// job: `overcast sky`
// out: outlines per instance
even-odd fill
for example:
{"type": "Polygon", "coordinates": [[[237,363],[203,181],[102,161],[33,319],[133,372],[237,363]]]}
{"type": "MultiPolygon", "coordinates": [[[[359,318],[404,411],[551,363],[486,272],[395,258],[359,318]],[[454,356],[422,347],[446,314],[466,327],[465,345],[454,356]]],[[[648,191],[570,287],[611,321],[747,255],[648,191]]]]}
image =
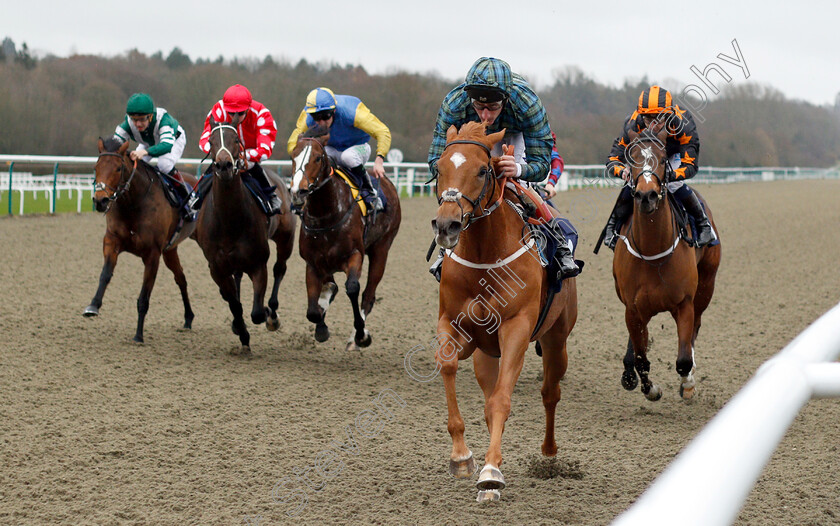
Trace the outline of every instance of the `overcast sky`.
{"type": "MultiPolygon", "coordinates": [[[[165,56],[176,46],[193,58],[272,57],[289,61],[330,62],[361,65],[370,73],[385,73],[397,69],[421,73],[432,72],[459,82],[475,59],[482,56],[501,57],[538,87],[552,84],[557,71],[574,65],[603,84],[620,85],[625,79],[646,76],[675,91],[694,83],[712,100],[715,93],[691,72],[692,65],[702,71],[712,62],[721,65],[733,84],[745,82],[746,71],[717,57],[720,53],[738,61],[732,41],[736,40],[751,81],[774,86],[790,98],[802,99],[817,104],[833,104],[840,87],[840,30],[840,2],[833,0],[792,3],[749,1],[591,1],[478,1],[252,0],[157,1],[125,2],[86,0],[79,2],[0,0],[0,38],[10,36],[19,47],[24,42],[38,55],[68,56],[75,53],[114,56],[135,48],[149,55],[161,50],[165,56]]],[[[718,89],[728,82],[712,71],[708,77],[718,89]]]]}

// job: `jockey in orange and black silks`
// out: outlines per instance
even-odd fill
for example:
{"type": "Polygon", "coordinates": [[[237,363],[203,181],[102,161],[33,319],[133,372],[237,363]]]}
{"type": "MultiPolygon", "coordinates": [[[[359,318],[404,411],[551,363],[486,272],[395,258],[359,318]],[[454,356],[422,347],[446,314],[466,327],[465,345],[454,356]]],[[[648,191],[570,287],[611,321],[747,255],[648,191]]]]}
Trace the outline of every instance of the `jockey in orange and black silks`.
{"type": "MultiPolygon", "coordinates": [[[[674,103],[670,92],[658,86],[652,86],[640,94],[637,108],[625,121],[622,135],[615,139],[606,163],[607,173],[616,177],[628,178],[630,170],[628,166],[627,149],[630,143],[630,133],[663,125],[668,133],[665,146],[672,172],[672,179],[667,185],[668,189],[683,205],[688,213],[694,216],[698,230],[697,246],[705,246],[714,240],[714,235],[704,209],[696,195],[684,182],[697,174],[700,145],[696,124],[691,114],[674,103]]],[[[624,186],[607,224],[605,231],[604,244],[613,249],[618,238],[615,225],[622,223],[632,213],[633,207],[630,186],[624,186]]]]}

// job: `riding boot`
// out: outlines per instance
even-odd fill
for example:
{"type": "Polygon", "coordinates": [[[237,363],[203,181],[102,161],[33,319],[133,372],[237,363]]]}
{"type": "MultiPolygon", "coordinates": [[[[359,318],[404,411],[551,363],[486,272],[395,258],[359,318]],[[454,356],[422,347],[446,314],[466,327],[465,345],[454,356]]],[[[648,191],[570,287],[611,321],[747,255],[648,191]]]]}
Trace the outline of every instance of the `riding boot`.
{"type": "Polygon", "coordinates": [[[558,228],[554,231],[554,235],[557,236],[557,247],[555,251],[555,258],[559,261],[560,267],[558,274],[558,281],[567,278],[576,276],[580,273],[580,269],[575,261],[566,239],[562,232],[558,228]]]}
{"type": "Polygon", "coordinates": [[[697,196],[688,185],[684,185],[674,193],[674,196],[679,198],[687,212],[694,217],[698,233],[697,238],[695,242],[698,247],[706,246],[714,240],[714,236],[710,222],[706,214],[704,209],[697,196]]]}
{"type": "Polygon", "coordinates": [[[249,172],[256,180],[262,189],[269,206],[269,216],[281,213],[282,211],[282,202],[273,189],[276,188],[269,182],[268,177],[264,170],[259,164],[255,164],[249,172]]]}
{"type": "Polygon", "coordinates": [[[630,187],[624,186],[620,193],[617,202],[614,207],[608,220],[605,230],[604,245],[608,246],[610,249],[614,249],[618,239],[616,227],[619,222],[623,222],[632,214],[633,208],[633,201],[631,195],[630,187]]]}
{"type": "Polygon", "coordinates": [[[436,260],[429,269],[429,271],[435,278],[439,283],[441,279],[441,269],[444,258],[444,250],[440,249],[436,260]]]}
{"type": "Polygon", "coordinates": [[[213,179],[213,175],[209,173],[205,173],[199,180],[195,188],[191,193],[187,203],[189,210],[191,220],[196,220],[198,212],[208,191],[213,179]]]}
{"type": "Polygon", "coordinates": [[[349,169],[350,171],[361,184],[361,189],[362,196],[368,206],[377,212],[382,211],[384,206],[376,190],[374,189],[369,175],[363,164],[349,169]]]}

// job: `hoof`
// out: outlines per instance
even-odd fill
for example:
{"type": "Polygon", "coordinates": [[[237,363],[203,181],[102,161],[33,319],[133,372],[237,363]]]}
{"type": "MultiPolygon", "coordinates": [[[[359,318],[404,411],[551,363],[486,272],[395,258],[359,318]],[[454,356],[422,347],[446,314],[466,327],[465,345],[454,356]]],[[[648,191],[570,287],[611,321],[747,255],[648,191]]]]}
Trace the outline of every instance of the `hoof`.
{"type": "Polygon", "coordinates": [[[347,343],[345,348],[345,352],[359,352],[361,351],[361,347],[354,342],[352,341],[351,341],[347,343]]]}
{"type": "Polygon", "coordinates": [[[661,388],[657,385],[652,385],[648,393],[645,393],[645,397],[650,401],[657,401],[661,398],[662,394],[661,388]]]}
{"type": "Polygon", "coordinates": [[[450,459],[449,473],[455,478],[463,479],[466,478],[471,478],[478,469],[471,450],[467,458],[460,460],[456,460],[450,459]]]}
{"type": "Polygon", "coordinates": [[[505,488],[505,483],[503,475],[499,469],[490,464],[485,464],[485,465],[480,474],[476,486],[480,490],[500,490],[505,488]]]}
{"type": "Polygon", "coordinates": [[[622,375],[621,380],[621,384],[624,389],[630,391],[634,390],[638,385],[638,378],[635,371],[625,371],[622,375]]]}
{"type": "Polygon", "coordinates": [[[479,490],[476,501],[480,503],[483,502],[491,502],[500,500],[501,495],[499,490],[491,489],[493,490],[479,490]]]}
{"type": "Polygon", "coordinates": [[[320,342],[324,342],[329,339],[330,335],[328,328],[325,324],[316,325],[315,333],[315,337],[316,341],[320,342]]]}
{"type": "Polygon", "coordinates": [[[252,353],[249,345],[243,345],[240,347],[231,349],[230,354],[232,356],[246,357],[250,357],[252,353]]]}
{"type": "Polygon", "coordinates": [[[355,342],[357,345],[363,348],[370,346],[372,342],[372,338],[368,330],[364,328],[364,336],[360,339],[356,339],[355,342]]]}
{"type": "Polygon", "coordinates": [[[275,317],[270,317],[266,320],[265,325],[268,331],[275,331],[279,329],[280,325],[279,319],[275,317]]]}
{"type": "Polygon", "coordinates": [[[695,386],[687,387],[680,385],[680,390],[679,390],[681,398],[685,401],[692,401],[696,393],[695,386]]]}
{"type": "Polygon", "coordinates": [[[92,305],[90,305],[85,308],[83,315],[86,317],[91,317],[98,316],[99,312],[98,308],[92,305]]]}
{"type": "Polygon", "coordinates": [[[139,344],[143,344],[144,343],[144,339],[141,337],[135,336],[132,341],[135,343],[139,344]]]}

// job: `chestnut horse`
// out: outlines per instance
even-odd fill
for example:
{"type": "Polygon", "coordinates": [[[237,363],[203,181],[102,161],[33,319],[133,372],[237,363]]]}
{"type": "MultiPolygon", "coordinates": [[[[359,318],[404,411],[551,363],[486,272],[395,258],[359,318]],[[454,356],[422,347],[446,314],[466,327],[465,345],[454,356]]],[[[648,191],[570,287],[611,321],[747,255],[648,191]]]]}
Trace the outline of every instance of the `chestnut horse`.
{"type": "MultiPolygon", "coordinates": [[[[90,304],[84,311],[84,317],[98,316],[106,288],[111,279],[120,253],[129,252],[141,258],[144,264],[143,284],[137,302],[138,319],[134,341],[144,342],[144,322],[149,306],[149,301],[162,255],[165,264],[173,273],[184,303],[185,313],[184,329],[190,329],[194,317],[187,291],[187,284],[177,251],[177,245],[192,233],[195,226],[194,222],[186,222],[179,233],[174,236],[180,220],[179,212],[169,204],[165,196],[159,174],[150,166],[142,161],[132,161],[127,153],[129,142],[120,143],[110,138],[104,141],[100,138],[98,143],[99,157],[95,166],[95,190],[93,199],[96,210],[106,214],[106,231],[103,241],[104,263],[100,276],[98,288],[90,304]]],[[[188,174],[182,174],[187,184],[195,186],[196,179],[188,174]]]]}
{"type": "Polygon", "coordinates": [[[325,127],[304,133],[292,153],[293,163],[293,178],[291,189],[296,205],[302,206],[302,226],[299,239],[300,256],[306,261],[306,283],[308,300],[307,319],[316,325],[315,334],[316,341],[323,342],[329,338],[329,331],[325,321],[325,315],[338,290],[332,274],[342,272],[346,274],[345,289],[352,306],[354,318],[354,331],[348,340],[346,350],[358,350],[371,344],[372,338],[366,326],[366,320],[374,305],[376,288],[383,277],[389,250],[401,224],[401,208],[396,188],[387,177],[380,178],[380,190],[388,200],[386,209],[378,213],[372,222],[366,222],[348,184],[337,174],[336,169],[325,150],[330,135],[325,127]],[[367,282],[359,305],[360,279],[365,254],[369,262],[367,282]]]}
{"type": "Polygon", "coordinates": [[[518,201],[505,188],[506,180],[495,177],[490,151],[504,136],[504,130],[488,135],[484,123],[469,122],[458,131],[452,125],[447,132],[445,151],[438,162],[437,180],[439,208],[432,224],[437,244],[451,251],[443,263],[440,283],[437,364],[443,378],[448,410],[448,429],[453,443],[450,459],[450,473],[457,478],[469,478],[475,471],[475,460],[464,439],[465,426],[456,401],[455,379],[459,361],[474,356],[475,375],[485,397],[485,421],[490,434],[490,441],[477,485],[479,490],[478,500],[497,500],[506,483],[499,468],[502,462],[501,443],[505,423],[510,413],[511,395],[523,366],[529,342],[537,340],[541,346],[544,375],[541,393],[546,416],[546,430],[541,452],[546,456],[555,456],[557,451],[554,434],[556,404],[560,398],[560,381],[566,372],[568,361],[566,343],[577,317],[576,278],[565,279],[541,325],[538,321],[548,298],[549,279],[531,240],[522,243],[525,222],[510,203],[518,201]]]}
{"type": "Polygon", "coordinates": [[[292,253],[296,218],[290,211],[290,197],[284,184],[271,174],[277,187],[275,191],[282,201],[282,213],[268,218],[242,181],[242,175],[245,169],[244,150],[235,127],[228,124],[212,122],[209,141],[213,184],[198,215],[196,233],[197,240],[208,262],[211,274],[233,315],[232,330],[240,338],[242,355],[250,354],[250,335],[245,325],[240,297],[240,284],[243,273],[250,277],[253,287],[253,305],[250,318],[254,324],[264,323],[271,332],[280,327],[277,315],[278,301],[278,289],[287,269],[286,262],[292,253]],[[276,245],[277,258],[273,268],[274,282],[267,309],[264,302],[268,279],[267,264],[270,254],[269,240],[273,240],[276,245]]]}
{"type": "MultiPolygon", "coordinates": [[[[631,134],[628,149],[633,187],[634,207],[632,216],[621,229],[621,234],[614,253],[613,270],[617,294],[625,307],[625,320],[629,335],[621,382],[625,389],[633,390],[638,383],[636,372],[641,380],[641,390],[648,400],[655,401],[661,397],[661,388],[649,379],[650,363],[647,357],[648,345],[647,324],[653,316],[661,312],[670,312],[676,322],[679,342],[675,369],[681,378],[680,395],[686,401],[695,395],[694,362],[694,346],[701,323],[701,316],[712,299],[716,274],[721,258],[721,247],[719,243],[696,249],[681,239],[675,215],[666,196],[669,170],[665,146],[667,132],[664,128],[657,136],[651,133],[631,134]]],[[[713,228],[717,232],[710,208],[706,204],[706,211],[713,228]]],[[[705,203],[698,192],[698,198],[705,203]]]]}

